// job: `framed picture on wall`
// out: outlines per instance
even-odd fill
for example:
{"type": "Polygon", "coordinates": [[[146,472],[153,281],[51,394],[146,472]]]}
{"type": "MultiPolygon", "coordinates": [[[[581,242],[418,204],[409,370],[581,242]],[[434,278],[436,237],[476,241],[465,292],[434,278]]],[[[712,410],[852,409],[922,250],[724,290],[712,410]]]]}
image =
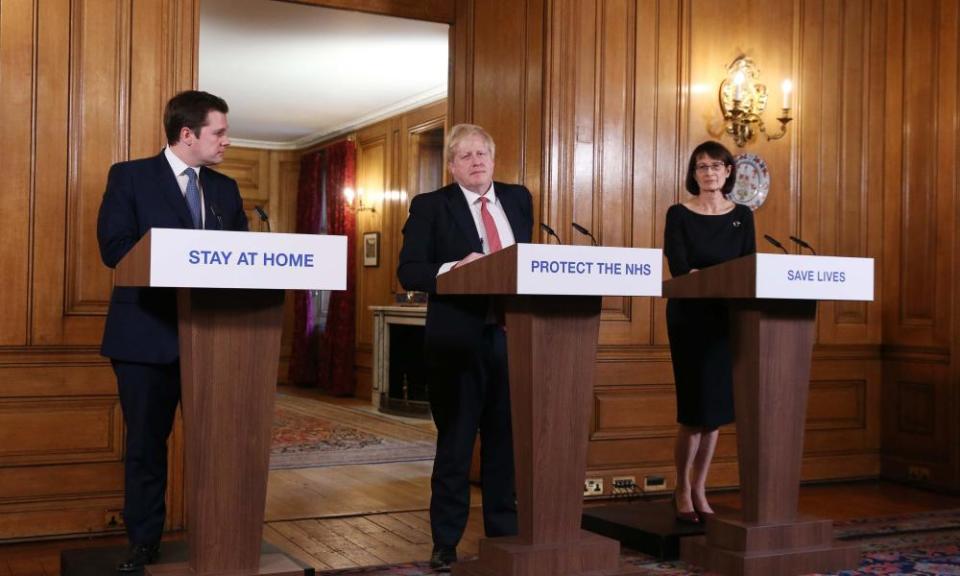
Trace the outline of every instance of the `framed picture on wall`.
{"type": "Polygon", "coordinates": [[[363,265],[366,267],[377,267],[379,264],[380,238],[380,232],[368,232],[363,234],[363,265]]]}

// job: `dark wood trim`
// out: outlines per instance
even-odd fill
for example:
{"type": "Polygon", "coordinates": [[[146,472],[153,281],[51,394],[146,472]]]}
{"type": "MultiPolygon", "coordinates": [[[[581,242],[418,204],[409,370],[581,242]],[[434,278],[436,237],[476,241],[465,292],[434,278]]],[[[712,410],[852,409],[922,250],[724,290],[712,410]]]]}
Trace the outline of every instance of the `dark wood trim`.
{"type": "Polygon", "coordinates": [[[441,23],[453,24],[455,19],[454,0],[280,0],[286,2],[369,13],[374,14],[441,23]]]}

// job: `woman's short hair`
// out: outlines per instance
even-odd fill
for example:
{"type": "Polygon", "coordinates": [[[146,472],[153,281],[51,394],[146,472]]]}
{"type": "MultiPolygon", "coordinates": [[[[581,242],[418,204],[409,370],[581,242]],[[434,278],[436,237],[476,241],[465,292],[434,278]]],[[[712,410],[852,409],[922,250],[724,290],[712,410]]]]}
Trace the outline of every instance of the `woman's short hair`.
{"type": "Polygon", "coordinates": [[[495,144],[493,139],[482,127],[472,124],[457,124],[451,128],[447,140],[446,147],[447,161],[450,162],[453,160],[457,147],[462,140],[470,136],[476,135],[481,137],[486,143],[489,150],[491,159],[495,157],[495,144]]]}
{"type": "Polygon", "coordinates": [[[731,168],[730,173],[722,187],[722,192],[725,197],[732,191],[736,180],[737,168],[733,156],[729,150],[720,143],[712,140],[703,142],[694,149],[690,157],[687,171],[685,184],[687,191],[693,195],[699,195],[700,189],[695,177],[697,160],[704,156],[714,160],[719,160],[731,168]]]}

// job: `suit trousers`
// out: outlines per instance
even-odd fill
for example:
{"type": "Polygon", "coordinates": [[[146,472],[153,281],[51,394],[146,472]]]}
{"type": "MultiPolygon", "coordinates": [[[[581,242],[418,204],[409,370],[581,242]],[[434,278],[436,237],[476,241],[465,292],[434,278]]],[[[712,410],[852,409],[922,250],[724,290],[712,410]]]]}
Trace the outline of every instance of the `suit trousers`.
{"type": "Polygon", "coordinates": [[[433,418],[438,431],[437,448],[431,483],[430,516],[433,540],[436,545],[455,547],[461,539],[468,519],[470,500],[469,474],[476,434],[479,429],[481,440],[481,476],[484,526],[487,537],[509,536],[517,534],[517,518],[506,338],[502,327],[489,325],[484,328],[481,348],[468,356],[428,353],[428,359],[433,376],[429,393],[433,418]]]}
{"type": "Polygon", "coordinates": [[[148,364],[124,362],[113,360],[113,367],[117,377],[119,394],[126,430],[124,520],[129,540],[134,545],[158,543],[162,535],[165,516],[165,494],[167,479],[167,440],[171,431],[180,397],[180,361],[169,364],[148,364]]]}

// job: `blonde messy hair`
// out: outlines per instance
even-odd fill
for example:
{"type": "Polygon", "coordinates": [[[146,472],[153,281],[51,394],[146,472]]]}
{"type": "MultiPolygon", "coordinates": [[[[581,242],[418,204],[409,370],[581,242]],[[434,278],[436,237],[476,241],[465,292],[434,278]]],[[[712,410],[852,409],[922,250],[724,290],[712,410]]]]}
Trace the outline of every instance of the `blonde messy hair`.
{"type": "Polygon", "coordinates": [[[446,147],[447,161],[451,162],[455,156],[456,150],[461,141],[468,137],[475,135],[480,136],[486,143],[490,153],[491,158],[495,158],[495,144],[493,138],[482,127],[472,124],[457,124],[451,128],[447,138],[446,147]]]}

